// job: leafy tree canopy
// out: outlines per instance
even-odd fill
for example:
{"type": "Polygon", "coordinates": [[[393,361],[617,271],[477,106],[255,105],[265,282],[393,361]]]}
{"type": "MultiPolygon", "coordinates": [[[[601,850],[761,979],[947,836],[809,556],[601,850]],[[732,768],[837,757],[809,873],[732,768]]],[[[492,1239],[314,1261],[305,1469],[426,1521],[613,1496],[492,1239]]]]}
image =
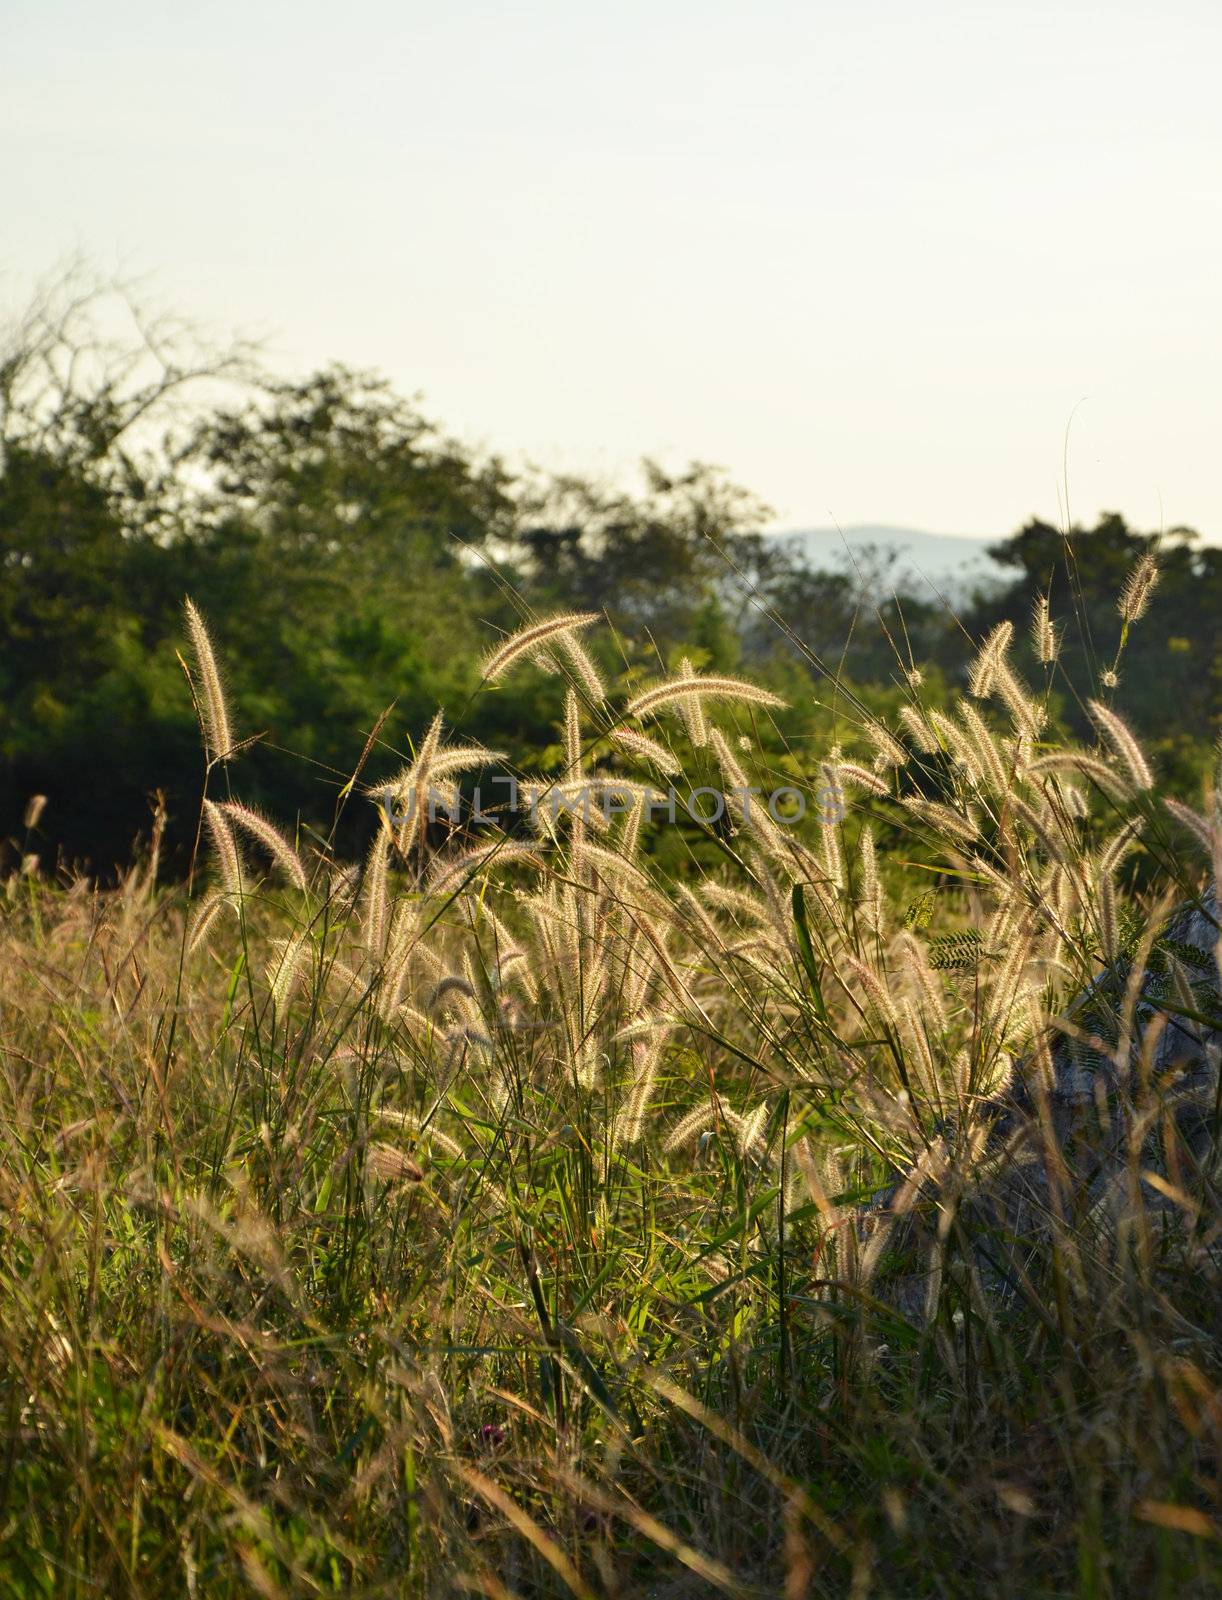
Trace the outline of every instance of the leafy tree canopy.
{"type": "MultiPolygon", "coordinates": [[[[522,759],[556,744],[561,709],[556,681],[527,672],[496,693],[473,696],[480,657],[499,631],[550,608],[604,610],[620,631],[621,648],[602,668],[637,679],[686,655],[730,670],[742,660],[794,702],[791,730],[810,746],[816,721],[835,738],[855,688],[894,701],[914,666],[961,689],[966,640],[1009,618],[1023,636],[1037,595],[1048,593],[1062,635],[1061,659],[1046,677],[1053,707],[1085,734],[1084,700],[1117,674],[1127,710],[1181,789],[1194,792],[1219,720],[1222,556],[1180,528],[1159,539],[1132,531],[1116,513],[1067,534],[1033,521],[992,552],[1011,578],[969,599],[956,619],[942,604],[897,593],[889,555],[875,551],[841,571],[812,570],[795,547],[761,533],[768,509],[716,469],[699,463],[674,476],[647,461],[638,493],[570,476],[520,475],[453,442],[380,378],[335,366],[292,383],[267,377],[245,350],[210,352],[180,326],[132,314],[124,333],[103,338],[98,297],[60,289],[17,324],[0,356],[0,834],[15,837],[29,795],[49,795],[42,848],[103,870],[126,857],[155,791],[164,790],[180,860],[193,832],[201,763],[188,687],[178,658],[184,594],[210,619],[245,737],[255,738],[244,782],[282,817],[300,804],[302,759],[318,781],[303,821],[326,822],[380,713],[387,711],[364,776],[392,767],[440,704],[469,707],[466,731],[522,759]],[[1124,638],[1115,599],[1138,557],[1156,550],[1161,574],[1147,617],[1124,638]]],[[[1045,669],[1029,658],[1031,682],[1045,682],[1045,669]]]]}

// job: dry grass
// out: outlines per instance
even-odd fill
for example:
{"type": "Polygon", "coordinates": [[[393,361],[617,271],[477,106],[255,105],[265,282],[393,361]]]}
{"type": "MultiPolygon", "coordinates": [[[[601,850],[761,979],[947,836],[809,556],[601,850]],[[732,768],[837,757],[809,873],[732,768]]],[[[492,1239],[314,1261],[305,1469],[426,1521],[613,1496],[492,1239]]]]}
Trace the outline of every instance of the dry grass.
{"type": "MultiPolygon", "coordinates": [[[[795,780],[770,769],[757,736],[773,697],[723,678],[632,688],[630,708],[676,715],[644,737],[570,646],[582,615],[531,626],[489,658],[493,676],[530,657],[572,678],[563,787],[617,800],[551,816],[549,778],[533,778],[534,832],[460,836],[438,856],[418,823],[385,821],[357,873],[232,800],[205,803],[214,888],[197,868],[192,906],[137,868],[117,894],[10,879],[2,924],[0,1396],[5,1408],[0,1588],[19,1595],[810,1595],[1201,1595],[1220,1582],[1217,1079],[1179,1078],[1161,1041],[1169,1024],[1206,1029],[1217,975],[1155,943],[1164,906],[1216,873],[1214,821],[1161,807],[1125,725],[1104,705],[1099,750],[1059,752],[1045,741],[1043,707],[1007,665],[1005,637],[989,639],[971,679],[982,700],[949,717],[911,701],[900,730],[862,725],[860,756],[831,752],[805,776],[840,801],[800,830],[777,821],[750,791],[795,780]],[[686,828],[691,861],[673,882],[657,871],[643,800],[679,761],[697,785],[724,790],[732,827],[686,828]],[[1091,1000],[1066,1021],[1092,1092],[1066,1134],[1046,1025],[1091,984],[1091,1000]],[[1160,976],[1153,1010],[1123,978],[1148,966],[1160,976]],[[1027,1114],[1000,1117],[1021,1062],[1027,1114]],[[876,856],[873,829],[906,842],[876,856]],[[1141,893],[1124,867],[1140,850],[1141,893]],[[890,1210],[862,1209],[888,1187],[890,1210]]],[[[191,612],[212,786],[242,776],[207,635],[191,612]]],[[[435,723],[394,786],[398,798],[444,787],[471,764],[435,723]]]]}

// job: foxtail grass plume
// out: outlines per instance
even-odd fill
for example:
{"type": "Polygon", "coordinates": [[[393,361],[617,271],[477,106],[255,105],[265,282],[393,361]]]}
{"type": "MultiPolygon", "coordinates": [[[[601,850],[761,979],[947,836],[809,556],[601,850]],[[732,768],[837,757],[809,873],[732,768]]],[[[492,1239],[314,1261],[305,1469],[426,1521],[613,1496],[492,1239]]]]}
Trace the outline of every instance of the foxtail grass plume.
{"type": "Polygon", "coordinates": [[[969,692],[976,698],[985,698],[990,693],[998,667],[1003,664],[1013,637],[1013,623],[1004,620],[996,626],[985,639],[972,665],[969,676],[969,692]]]}
{"type": "Polygon", "coordinates": [[[680,774],[681,765],[677,757],[668,749],[646,736],[632,730],[616,729],[610,735],[612,741],[624,751],[650,763],[664,774],[672,776],[680,774]]]}
{"type": "Polygon", "coordinates": [[[279,1010],[283,1008],[295,984],[310,946],[308,931],[303,930],[291,938],[274,940],[271,944],[272,956],[266,975],[273,1003],[279,1010]]]}
{"type": "Polygon", "coordinates": [[[233,740],[223,686],[208,632],[200,614],[191,600],[187,598],[184,606],[187,630],[194,656],[199,683],[206,749],[212,761],[228,760],[233,752],[233,740]]]}
{"type": "Polygon", "coordinates": [[[241,859],[231,828],[221,807],[206,799],[203,803],[204,817],[215,849],[223,885],[228,893],[237,895],[241,894],[241,859]]]}
{"type": "Polygon", "coordinates": [[[1150,789],[1154,782],[1152,773],[1138,744],[1131,731],[1119,716],[1097,700],[1089,699],[1088,706],[1090,713],[1104,734],[1107,740],[1125,766],[1135,786],[1139,789],[1150,789]]]}
{"type": "Polygon", "coordinates": [[[1164,798],[1163,805],[1179,823],[1193,833],[1208,852],[1212,853],[1215,847],[1215,832],[1205,817],[1190,807],[1172,798],[1164,798]]]}
{"type": "Polygon", "coordinates": [[[580,720],[580,706],[576,693],[571,689],[566,692],[565,707],[565,739],[566,761],[565,779],[570,782],[580,778],[582,771],[582,746],[580,720]]]}
{"type": "Polygon", "coordinates": [[[1116,960],[1119,952],[1119,936],[1114,879],[1109,871],[1102,875],[1098,888],[1098,906],[1100,939],[1103,958],[1109,964],[1116,960]]]}
{"type": "Polygon", "coordinates": [[[438,750],[428,759],[427,768],[422,770],[419,759],[403,767],[395,777],[370,789],[369,793],[376,797],[389,796],[395,800],[404,801],[418,785],[435,783],[442,779],[482,769],[504,759],[504,752],[493,750],[477,745],[461,745],[438,750]]]}
{"type": "Polygon", "coordinates": [[[1011,775],[994,736],[975,706],[968,699],[960,699],[958,709],[966,737],[980,767],[982,775],[999,793],[1004,793],[1009,788],[1011,775]]]}
{"type": "Polygon", "coordinates": [[[611,883],[624,879],[648,882],[647,876],[641,867],[617,850],[610,850],[586,841],[582,847],[582,860],[600,871],[605,879],[611,883]]]}
{"type": "MultiPolygon", "coordinates": [[[[696,695],[677,702],[692,748],[703,748],[708,742],[708,729],[700,696],[696,695]]],[[[680,665],[680,678],[686,682],[695,682],[696,674],[690,658],[684,656],[680,665]]]]}
{"type": "Polygon", "coordinates": [[[887,783],[876,773],[854,762],[840,761],[835,769],[840,782],[852,784],[880,797],[888,797],[891,792],[887,783]]]}
{"type": "Polygon", "coordinates": [[[210,928],[227,906],[232,904],[231,896],[224,890],[215,890],[203,900],[190,925],[187,950],[192,953],[206,938],[210,928]]]}
{"type": "Polygon", "coordinates": [[[1046,721],[1046,714],[1043,707],[1032,702],[1024,692],[1021,684],[1004,659],[998,658],[992,667],[992,687],[1007,706],[1015,726],[1023,734],[1032,740],[1037,738],[1046,721]]]}
{"type": "Polygon", "coordinates": [[[932,753],[938,749],[938,740],[927,719],[919,709],[909,705],[900,707],[899,717],[916,747],[924,753],[932,753]]]}
{"type": "MultiPolygon", "coordinates": [[[[387,797],[406,807],[406,813],[398,822],[393,844],[400,855],[406,856],[423,830],[422,816],[427,806],[430,779],[441,776],[436,767],[443,715],[439,709],[414,754],[414,759],[388,783],[368,791],[383,809],[382,823],[390,823],[385,808],[387,797]]],[[[469,751],[448,753],[456,758],[448,768],[448,776],[465,769],[469,751]]],[[[482,752],[476,752],[476,765],[482,752]]]]}
{"type": "Polygon", "coordinates": [[[539,648],[551,639],[563,643],[563,637],[599,621],[599,614],[593,612],[579,613],[575,612],[562,614],[540,623],[530,625],[508,637],[486,657],[481,675],[484,682],[496,682],[509,667],[523,655],[538,656],[541,652],[539,648]]]}
{"type": "Polygon", "coordinates": [[[961,815],[941,803],[927,800],[918,796],[904,796],[902,803],[925,822],[946,836],[966,842],[974,841],[979,835],[979,827],[975,820],[961,815]]]}
{"type": "Polygon", "coordinates": [[[424,1172],[417,1162],[402,1151],[391,1145],[379,1142],[370,1144],[366,1154],[367,1167],[377,1179],[389,1184],[416,1183],[423,1181],[424,1172]]]}
{"type": "Polygon", "coordinates": [[[746,1154],[760,1138],[768,1118],[768,1108],[766,1103],[761,1104],[752,1115],[744,1116],[720,1102],[700,1106],[680,1120],[671,1131],[663,1146],[667,1153],[675,1151],[699,1137],[703,1148],[704,1135],[728,1130],[740,1154],[746,1154]]]}
{"type": "Polygon", "coordinates": [[[645,1128],[646,1113],[656,1085],[658,1069],[666,1036],[665,1031],[651,1039],[635,1041],[632,1046],[633,1079],[626,1102],[616,1121],[613,1131],[613,1141],[616,1146],[630,1148],[640,1141],[645,1128]]]}
{"type": "Polygon", "coordinates": [[[859,842],[860,878],[860,901],[867,924],[877,934],[881,934],[883,922],[883,901],[880,881],[878,876],[874,838],[870,828],[863,827],[859,842]]]}
{"type": "Polygon", "coordinates": [[[536,844],[503,838],[490,844],[485,843],[456,856],[439,860],[433,867],[428,883],[430,894],[444,894],[450,892],[456,884],[469,882],[490,866],[525,861],[539,870],[544,870],[545,864],[541,858],[536,844]]]}
{"type": "Polygon", "coordinates": [[[1102,849],[1099,859],[1099,871],[1110,874],[1114,872],[1125,854],[1140,835],[1144,824],[1141,817],[1127,819],[1102,849]]]}
{"type": "Polygon", "coordinates": [[[981,784],[984,780],[983,768],[973,743],[953,719],[938,710],[931,710],[928,714],[930,724],[938,736],[945,750],[974,784],[981,784]]]}
{"type": "Polygon", "coordinates": [[[1141,556],[1128,576],[1118,599],[1118,610],[1123,621],[1126,625],[1139,621],[1146,611],[1159,576],[1157,561],[1151,553],[1147,552],[1141,556]]]}
{"type": "Polygon", "coordinates": [[[364,942],[367,949],[375,954],[381,950],[384,942],[387,899],[389,857],[391,837],[388,827],[380,824],[367,856],[364,871],[361,896],[364,942]]]}
{"type": "Polygon", "coordinates": [[[720,1107],[706,1104],[702,1104],[679,1120],[671,1130],[663,1145],[663,1150],[667,1153],[673,1153],[693,1141],[711,1126],[715,1126],[721,1118],[720,1107]]]}
{"type": "Polygon", "coordinates": [[[897,1034],[901,1031],[899,1018],[894,1005],[885,985],[877,973],[871,966],[855,957],[846,955],[843,960],[847,971],[856,981],[857,986],[865,992],[883,1023],[897,1034]]]}
{"type": "Polygon", "coordinates": [[[842,891],[845,884],[844,863],[840,840],[840,831],[836,823],[826,817],[821,828],[821,865],[827,881],[836,891],[842,891]]]}
{"type": "Polygon", "coordinates": [[[1040,845],[1048,859],[1067,866],[1069,860],[1066,848],[1067,843],[1071,845],[1075,842],[1070,819],[1063,812],[1057,816],[1048,807],[1035,808],[1018,796],[1013,794],[1009,799],[1008,803],[1015,818],[1023,823],[1040,845]]]}
{"type": "Polygon", "coordinates": [[[262,844],[296,887],[304,891],[307,887],[305,870],[297,853],[275,826],[255,810],[236,802],[221,803],[219,808],[229,819],[262,844]]]}
{"type": "Polygon", "coordinates": [[[1114,768],[1084,752],[1070,750],[1054,752],[1033,761],[1028,769],[1031,775],[1038,777],[1067,771],[1079,774],[1107,793],[1123,797],[1129,794],[1129,785],[1114,768]]]}
{"type": "Polygon", "coordinates": [[[783,708],[787,703],[780,697],[750,682],[729,677],[712,675],[702,676],[692,673],[658,684],[636,696],[625,708],[625,715],[635,718],[655,715],[666,707],[695,699],[715,698],[759,705],[768,708],[783,708]]]}
{"type": "Polygon", "coordinates": [[[881,768],[889,766],[903,766],[908,758],[908,753],[898,739],[880,722],[872,720],[866,727],[866,734],[876,750],[875,765],[881,768]]]}
{"type": "Polygon", "coordinates": [[[596,705],[606,701],[606,691],[595,663],[573,631],[569,631],[561,636],[560,643],[561,648],[570,661],[588,696],[596,705]]]}
{"type": "Polygon", "coordinates": [[[1048,594],[1041,594],[1036,597],[1032,622],[1032,642],[1038,660],[1046,666],[1056,661],[1059,646],[1055,628],[1051,620],[1048,594]]]}

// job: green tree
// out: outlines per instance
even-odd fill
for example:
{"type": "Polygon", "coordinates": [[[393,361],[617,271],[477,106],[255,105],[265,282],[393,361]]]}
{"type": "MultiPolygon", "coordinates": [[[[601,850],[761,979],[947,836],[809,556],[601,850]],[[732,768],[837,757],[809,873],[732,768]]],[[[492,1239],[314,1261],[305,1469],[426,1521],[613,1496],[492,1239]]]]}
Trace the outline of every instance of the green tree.
{"type": "Polygon", "coordinates": [[[1210,745],[1222,726],[1222,653],[1219,649],[1218,617],[1222,616],[1222,549],[1203,545],[1194,531],[1178,527],[1161,536],[1131,530],[1119,513],[1107,512],[1089,529],[1074,527],[1066,534],[1035,519],[991,551],[995,560],[1019,574],[1001,594],[982,603],[968,622],[980,633],[1004,618],[1014,622],[1028,673],[1036,683],[1044,676],[1032,656],[1026,630],[1038,595],[1047,594],[1062,644],[1051,682],[1064,718],[1083,737],[1091,727],[1084,703],[1089,696],[1114,700],[1158,758],[1165,778],[1191,794],[1208,766],[1210,745]],[[1125,632],[1117,604],[1127,578],[1146,553],[1157,559],[1159,576],[1144,616],[1125,632]]]}
{"type": "Polygon", "coordinates": [[[676,476],[665,473],[655,462],[643,461],[644,492],[612,491],[572,475],[543,482],[523,491],[516,545],[524,580],[567,606],[604,611],[625,633],[651,636],[663,655],[679,644],[697,642],[700,630],[718,632],[712,613],[717,611],[737,637],[750,602],[747,591],[758,577],[767,544],[758,529],[771,513],[754,495],[729,481],[721,470],[698,462],[676,476]]]}

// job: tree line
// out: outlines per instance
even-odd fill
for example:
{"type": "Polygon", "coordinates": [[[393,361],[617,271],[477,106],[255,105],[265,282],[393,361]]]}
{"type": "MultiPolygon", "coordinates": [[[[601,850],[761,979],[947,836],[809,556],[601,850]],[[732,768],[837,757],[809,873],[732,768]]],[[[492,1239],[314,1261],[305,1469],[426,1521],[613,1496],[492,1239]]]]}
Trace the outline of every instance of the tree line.
{"type": "MultiPolygon", "coordinates": [[[[1086,738],[1084,699],[1105,688],[1150,747],[1168,783],[1196,799],[1222,709],[1222,553],[1183,528],[1162,536],[1133,531],[1117,513],[1065,531],[1035,519],[992,549],[1000,576],[947,605],[895,588],[885,553],[839,571],[811,567],[794,544],[761,532],[769,510],[719,470],[700,463],[674,475],[647,461],[633,491],[577,477],[518,472],[455,442],[381,378],[335,366],[293,381],[263,372],[249,352],[200,353],[178,328],[135,320],[136,333],[103,338],[93,294],[40,301],[11,331],[0,359],[0,829],[8,850],[108,874],[127,858],[156,805],[168,815],[167,858],[181,867],[193,838],[202,770],[195,716],[179,653],[185,594],[209,619],[250,744],[242,789],[281,817],[324,828],[364,751],[363,782],[390,768],[442,704],[475,737],[523,763],[557,748],[563,712],[556,681],[540,673],[495,694],[475,694],[480,658],[498,634],[552,608],[605,611],[620,643],[604,670],[630,683],[680,661],[751,672],[793,703],[784,728],[793,749],[852,740],[851,696],[881,707],[901,700],[912,672],[949,698],[960,692],[971,640],[1007,618],[1024,639],[1037,597],[1046,593],[1062,640],[1049,701],[1056,716],[1086,738]],[[1160,576],[1147,614],[1121,643],[1116,596],[1144,551],[1156,550],[1160,576]],[[48,797],[32,842],[22,822],[34,794],[48,797]]],[[[1029,658],[1033,684],[1046,672],[1029,658]]]]}

